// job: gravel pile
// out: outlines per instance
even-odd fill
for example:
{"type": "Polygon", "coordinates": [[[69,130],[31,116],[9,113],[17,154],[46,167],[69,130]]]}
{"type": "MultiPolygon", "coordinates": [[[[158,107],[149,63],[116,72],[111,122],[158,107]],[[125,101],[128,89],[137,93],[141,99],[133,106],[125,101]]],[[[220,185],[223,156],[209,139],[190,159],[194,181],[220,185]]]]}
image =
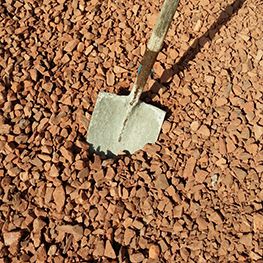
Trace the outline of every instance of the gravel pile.
{"type": "Polygon", "coordinates": [[[243,1],[181,0],[163,48],[153,69],[153,75],[148,82],[142,100],[167,110],[167,115],[157,144],[150,145],[130,156],[123,155],[116,159],[103,159],[99,156],[89,154],[89,146],[86,141],[87,130],[98,92],[103,91],[126,95],[133,83],[143,54],[162,1],[44,0],[40,1],[30,0],[19,1],[3,0],[0,5],[0,262],[199,262],[262,262],[263,254],[263,78],[263,5],[261,0],[243,1]]]}

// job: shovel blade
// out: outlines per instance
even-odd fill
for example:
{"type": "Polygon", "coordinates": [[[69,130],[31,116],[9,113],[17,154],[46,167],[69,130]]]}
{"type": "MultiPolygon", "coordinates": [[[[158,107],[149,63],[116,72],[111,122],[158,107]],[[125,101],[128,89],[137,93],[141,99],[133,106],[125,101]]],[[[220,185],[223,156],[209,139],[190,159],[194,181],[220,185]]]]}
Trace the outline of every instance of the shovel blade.
{"type": "Polygon", "coordinates": [[[129,96],[121,96],[104,92],[100,92],[92,115],[88,130],[87,141],[90,143],[92,151],[108,156],[113,156],[125,152],[133,153],[142,148],[149,143],[155,143],[158,138],[166,112],[154,106],[141,102],[137,104],[129,118],[124,129],[121,137],[121,141],[119,141],[120,134],[122,130],[124,121],[126,116],[128,101],[129,96]]]}

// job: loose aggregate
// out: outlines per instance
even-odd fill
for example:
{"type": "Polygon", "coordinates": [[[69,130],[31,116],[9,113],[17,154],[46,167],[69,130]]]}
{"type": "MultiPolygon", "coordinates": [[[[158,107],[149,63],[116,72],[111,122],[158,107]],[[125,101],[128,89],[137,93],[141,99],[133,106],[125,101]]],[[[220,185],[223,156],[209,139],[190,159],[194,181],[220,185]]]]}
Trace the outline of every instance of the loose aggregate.
{"type": "Polygon", "coordinates": [[[29,0],[20,1],[4,0],[0,3],[0,230],[0,262],[248,262],[263,262],[263,95],[263,5],[261,0],[213,1],[209,0],[181,1],[161,52],[153,69],[153,73],[146,86],[142,99],[167,111],[166,117],[158,142],[153,145],[147,145],[141,150],[130,156],[123,155],[116,159],[102,159],[99,155],[89,154],[89,146],[86,141],[87,130],[97,95],[101,91],[127,95],[135,78],[162,1],[45,0],[41,1],[29,0]]]}

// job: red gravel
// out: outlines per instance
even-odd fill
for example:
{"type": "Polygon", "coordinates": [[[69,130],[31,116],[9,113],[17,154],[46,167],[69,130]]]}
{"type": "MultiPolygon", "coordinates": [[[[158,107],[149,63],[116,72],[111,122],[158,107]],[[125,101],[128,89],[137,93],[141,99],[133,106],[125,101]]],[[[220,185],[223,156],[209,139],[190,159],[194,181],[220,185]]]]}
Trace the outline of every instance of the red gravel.
{"type": "Polygon", "coordinates": [[[98,91],[126,94],[133,82],[162,1],[118,1],[80,0],[68,1],[62,0],[26,1],[3,0],[0,4],[0,227],[0,262],[219,262],[262,262],[263,254],[263,98],[263,31],[263,6],[260,0],[181,1],[164,46],[154,67],[154,76],[148,82],[143,100],[163,107],[168,113],[158,142],[154,145],[148,145],[142,150],[131,156],[122,156],[115,160],[103,160],[98,156],[90,156],[85,138],[98,91]]]}

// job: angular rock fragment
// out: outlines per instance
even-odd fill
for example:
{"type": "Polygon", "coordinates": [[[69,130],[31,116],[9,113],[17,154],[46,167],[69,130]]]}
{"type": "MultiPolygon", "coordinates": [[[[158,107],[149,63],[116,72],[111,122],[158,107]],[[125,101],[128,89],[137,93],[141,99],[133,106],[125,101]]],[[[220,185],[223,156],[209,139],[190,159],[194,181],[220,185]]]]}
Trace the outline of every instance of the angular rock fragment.
{"type": "Polygon", "coordinates": [[[10,246],[15,244],[19,244],[18,243],[20,239],[22,234],[21,235],[21,231],[11,231],[9,232],[4,232],[3,234],[3,238],[5,246],[10,246]]]}
{"type": "Polygon", "coordinates": [[[109,258],[114,259],[116,258],[116,255],[111,243],[108,239],[106,242],[104,253],[104,256],[109,258]]]}

